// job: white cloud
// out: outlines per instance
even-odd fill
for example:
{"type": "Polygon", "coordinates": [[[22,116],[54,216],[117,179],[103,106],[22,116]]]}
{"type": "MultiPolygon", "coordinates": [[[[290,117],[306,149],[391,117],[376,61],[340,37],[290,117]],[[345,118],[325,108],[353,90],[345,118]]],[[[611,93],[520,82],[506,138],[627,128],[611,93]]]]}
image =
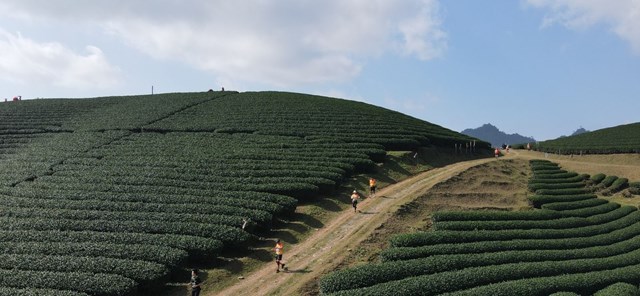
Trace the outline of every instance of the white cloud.
{"type": "Polygon", "coordinates": [[[528,3],[534,7],[548,9],[549,11],[543,22],[543,26],[548,26],[559,23],[569,28],[576,29],[585,29],[596,24],[603,23],[610,27],[615,34],[628,42],[629,42],[635,53],[640,54],[640,1],[634,0],[618,0],[614,1],[606,0],[527,0],[528,3]]]}
{"type": "Polygon", "coordinates": [[[446,35],[441,28],[437,0],[411,0],[397,1],[375,0],[328,0],[324,1],[298,0],[265,1],[151,0],[130,1],[126,0],[100,1],[63,0],[55,1],[20,0],[2,0],[0,11],[16,12],[15,17],[35,23],[51,21],[83,22],[102,27],[110,34],[119,38],[132,47],[157,59],[184,62],[196,68],[210,71],[224,80],[243,80],[286,86],[348,81],[358,75],[368,60],[386,53],[411,55],[423,61],[439,57],[446,48],[446,35]]]}
{"type": "Polygon", "coordinates": [[[57,87],[78,89],[99,88],[107,88],[116,85],[119,80],[119,70],[109,64],[101,50],[93,46],[87,46],[85,54],[76,53],[60,44],[53,42],[47,42],[41,43],[24,37],[19,34],[12,34],[1,29],[0,31],[0,79],[21,85],[36,83],[40,85],[49,85],[57,87]]]}
{"type": "Polygon", "coordinates": [[[405,53],[417,55],[421,60],[429,60],[441,56],[447,47],[447,34],[440,28],[441,22],[437,13],[439,8],[436,1],[428,1],[421,9],[419,14],[411,18],[404,21],[399,24],[399,30],[402,34],[404,40],[403,49],[405,53]]]}

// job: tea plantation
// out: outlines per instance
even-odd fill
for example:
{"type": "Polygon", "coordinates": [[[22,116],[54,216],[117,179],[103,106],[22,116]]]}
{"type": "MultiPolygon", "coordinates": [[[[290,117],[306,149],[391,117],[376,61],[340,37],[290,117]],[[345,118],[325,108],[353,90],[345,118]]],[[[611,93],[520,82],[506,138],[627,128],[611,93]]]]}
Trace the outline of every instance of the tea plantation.
{"type": "MultiPolygon", "coordinates": [[[[276,217],[292,213],[298,201],[331,192],[350,174],[367,171],[385,158],[386,151],[394,149],[412,150],[422,146],[451,146],[475,140],[450,130],[395,112],[363,103],[301,94],[269,92],[244,93],[230,92],[206,92],[84,99],[25,100],[0,104],[0,273],[0,295],[133,295],[159,288],[189,260],[214,256],[225,248],[247,247],[256,236],[240,227],[247,218],[258,226],[254,231],[266,231],[276,217]]],[[[488,147],[487,143],[479,142],[480,147],[488,147]]]]}
{"type": "Polygon", "coordinates": [[[562,170],[557,164],[541,160],[532,160],[533,176],[528,186],[533,193],[529,200],[538,209],[512,212],[496,211],[441,212],[433,215],[433,231],[395,235],[391,240],[392,247],[382,251],[379,263],[364,265],[332,273],[321,280],[320,287],[324,295],[517,295],[593,295],[621,295],[605,293],[626,289],[637,292],[640,281],[640,213],[636,207],[624,206],[598,198],[586,189],[586,180],[590,177],[562,170]]]}
{"type": "Polygon", "coordinates": [[[640,153],[640,123],[634,123],[632,124],[622,125],[568,137],[545,141],[537,143],[534,147],[538,151],[562,154],[601,154],[624,153],[640,153]]]}

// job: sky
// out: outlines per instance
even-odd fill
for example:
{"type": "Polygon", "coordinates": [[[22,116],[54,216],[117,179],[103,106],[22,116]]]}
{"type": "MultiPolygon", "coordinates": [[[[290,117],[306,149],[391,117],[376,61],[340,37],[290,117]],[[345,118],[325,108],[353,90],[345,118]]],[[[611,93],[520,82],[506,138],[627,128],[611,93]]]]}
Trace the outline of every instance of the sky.
{"type": "Polygon", "coordinates": [[[275,90],[307,93],[362,101],[390,109],[458,131],[491,123],[503,131],[546,140],[570,134],[580,127],[593,130],[640,121],[640,0],[503,0],[487,1],[465,0],[450,1],[434,0],[245,0],[241,1],[193,0],[1,0],[0,5],[0,100],[20,95],[25,99],[42,98],[77,98],[141,94],[156,93],[201,91],[224,88],[228,90],[249,91],[275,90]]]}

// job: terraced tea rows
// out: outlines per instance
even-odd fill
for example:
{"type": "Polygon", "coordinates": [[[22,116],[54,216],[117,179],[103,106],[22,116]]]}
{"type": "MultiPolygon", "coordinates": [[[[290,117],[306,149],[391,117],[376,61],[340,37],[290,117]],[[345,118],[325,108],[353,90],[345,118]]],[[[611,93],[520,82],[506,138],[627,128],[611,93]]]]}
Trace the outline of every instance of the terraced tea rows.
{"type": "Polygon", "coordinates": [[[540,142],[533,147],[538,151],[564,154],[601,154],[624,153],[636,153],[640,152],[640,123],[634,123],[594,131],[578,135],[540,142]]]}
{"type": "Polygon", "coordinates": [[[434,214],[434,231],[397,235],[391,239],[391,247],[380,254],[381,262],[335,272],[322,279],[320,286],[324,295],[547,295],[562,291],[588,295],[617,282],[640,283],[640,213],[635,207],[619,205],[602,200],[591,194],[567,195],[560,194],[563,189],[548,189],[554,185],[582,183],[588,176],[563,171],[555,164],[545,161],[532,161],[531,165],[534,175],[530,181],[530,188],[537,191],[531,199],[537,210],[510,212],[482,211],[458,212],[443,212],[434,214]],[[541,192],[557,194],[542,196],[541,192]]]}
{"type": "Polygon", "coordinates": [[[400,114],[365,104],[296,94],[212,92],[204,93],[102,98],[83,100],[52,100],[22,101],[0,106],[0,115],[11,120],[0,127],[0,254],[0,293],[34,293],[40,295],[128,295],[156,290],[188,261],[215,256],[224,248],[248,246],[254,238],[254,233],[268,229],[275,218],[292,212],[299,200],[330,192],[350,174],[367,170],[386,157],[385,148],[399,147],[413,149],[419,146],[453,140],[470,141],[468,137],[400,114]],[[348,113],[358,114],[358,121],[341,118],[348,113]],[[256,100],[268,107],[256,108],[256,100]],[[327,113],[342,110],[346,113],[327,113]]]}
{"type": "MultiPolygon", "coordinates": [[[[250,133],[301,136],[309,140],[372,143],[382,144],[387,150],[411,150],[419,146],[432,145],[445,146],[472,141],[473,139],[448,129],[395,112],[362,103],[338,99],[332,99],[314,96],[303,96],[291,93],[265,92],[254,93],[248,92],[207,102],[200,108],[186,110],[169,118],[152,124],[149,128],[158,130],[213,131],[235,133],[239,132],[250,133]]],[[[478,141],[478,147],[489,148],[489,143],[478,141]]]]}

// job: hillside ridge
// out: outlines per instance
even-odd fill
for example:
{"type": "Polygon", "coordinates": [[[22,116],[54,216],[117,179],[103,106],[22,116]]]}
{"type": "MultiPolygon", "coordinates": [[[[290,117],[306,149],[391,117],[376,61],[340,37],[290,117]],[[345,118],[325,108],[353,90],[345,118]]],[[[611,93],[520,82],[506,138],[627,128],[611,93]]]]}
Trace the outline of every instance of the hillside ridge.
{"type": "MultiPolygon", "coordinates": [[[[277,220],[293,213],[299,201],[316,199],[334,191],[352,175],[372,171],[378,162],[384,162],[388,150],[418,151],[422,147],[443,148],[470,142],[473,138],[416,118],[365,103],[301,94],[277,92],[226,92],[182,93],[67,100],[63,99],[18,101],[0,105],[0,166],[0,243],[12,259],[0,266],[0,290],[44,289],[103,296],[153,294],[189,263],[216,258],[224,250],[249,248],[262,232],[268,231],[277,220]],[[30,265],[7,263],[25,261],[34,262],[30,265]],[[114,270],[105,270],[103,266],[116,266],[114,270]],[[82,285],[73,279],[84,279],[82,285]],[[15,268],[10,274],[2,271],[15,268]]],[[[487,153],[480,145],[477,153],[487,153]]]]}

